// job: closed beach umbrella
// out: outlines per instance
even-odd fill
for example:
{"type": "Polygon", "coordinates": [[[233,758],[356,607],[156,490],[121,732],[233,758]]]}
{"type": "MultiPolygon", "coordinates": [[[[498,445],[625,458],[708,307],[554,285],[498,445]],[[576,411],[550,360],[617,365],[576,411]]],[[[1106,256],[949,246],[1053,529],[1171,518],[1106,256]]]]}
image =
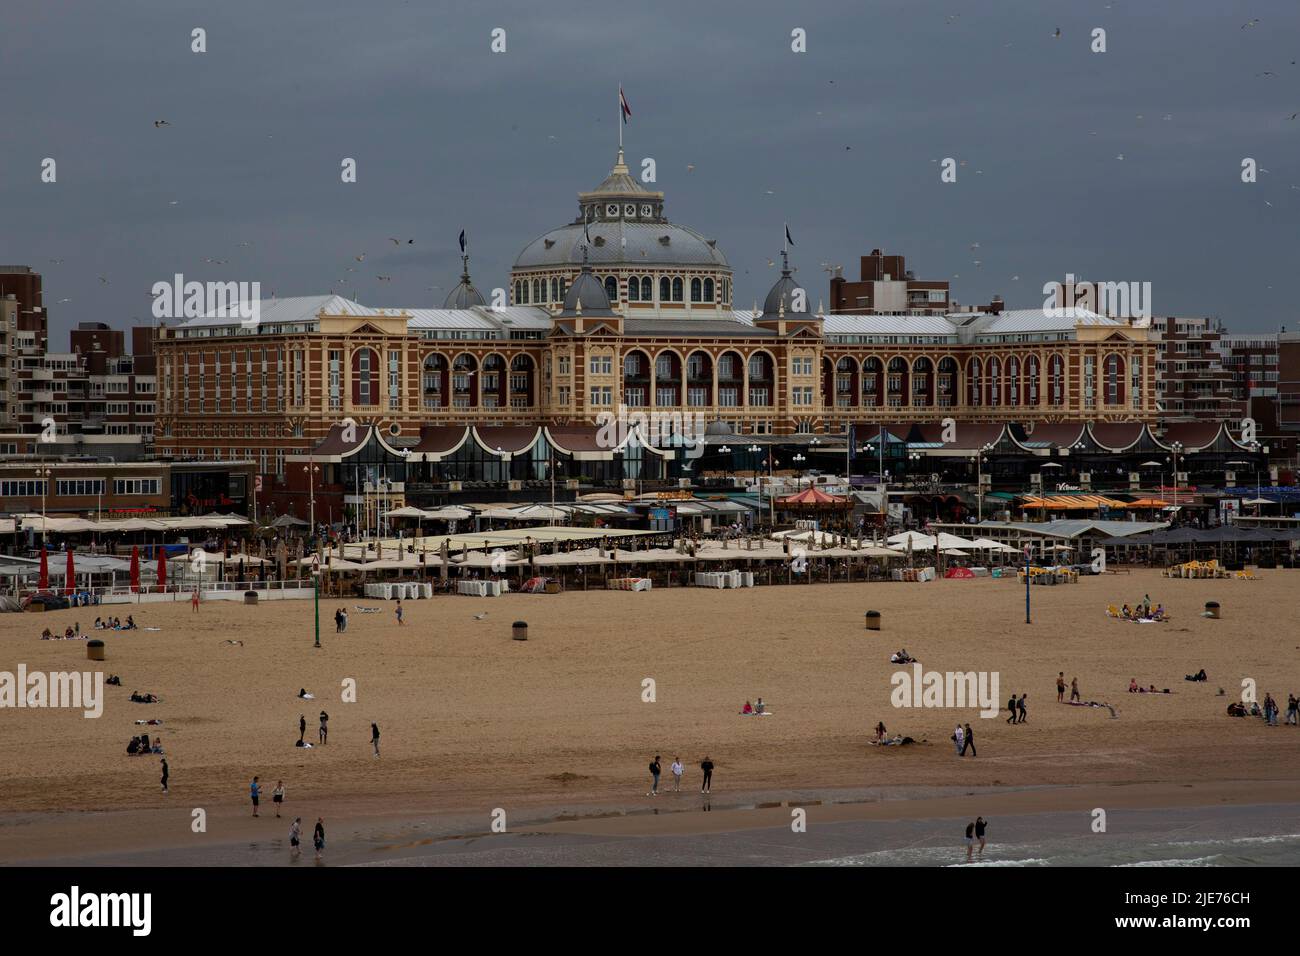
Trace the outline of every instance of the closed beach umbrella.
{"type": "Polygon", "coordinates": [[[49,585],[48,562],[47,549],[43,546],[41,551],[38,587],[42,590],[48,589],[49,585]]]}
{"type": "Polygon", "coordinates": [[[74,593],[75,577],[74,551],[70,545],[67,550],[67,557],[64,592],[65,596],[74,593]]]}
{"type": "Polygon", "coordinates": [[[167,581],[166,551],[160,545],[159,550],[157,577],[157,583],[160,588],[165,588],[167,581]]]}
{"type": "Polygon", "coordinates": [[[139,551],[138,545],[132,545],[130,568],[130,588],[132,592],[138,592],[140,585],[140,574],[139,551]]]}

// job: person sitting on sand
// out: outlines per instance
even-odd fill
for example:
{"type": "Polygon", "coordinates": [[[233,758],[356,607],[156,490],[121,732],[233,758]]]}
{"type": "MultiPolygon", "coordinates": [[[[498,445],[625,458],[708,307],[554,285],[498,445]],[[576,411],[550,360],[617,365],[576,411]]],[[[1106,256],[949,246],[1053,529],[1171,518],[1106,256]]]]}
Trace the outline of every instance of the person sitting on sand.
{"type": "Polygon", "coordinates": [[[127,755],[136,755],[140,753],[140,741],[139,737],[132,737],[132,738],[127,747],[127,755]]]}
{"type": "Polygon", "coordinates": [[[158,702],[158,698],[151,693],[142,695],[135,691],[133,691],[129,699],[133,702],[145,703],[149,704],[158,702]]]}
{"type": "Polygon", "coordinates": [[[95,629],[103,629],[103,623],[101,618],[97,617],[94,622],[93,627],[95,629]]]}
{"type": "Polygon", "coordinates": [[[1235,717],[1243,717],[1247,716],[1246,708],[1239,702],[1232,702],[1227,707],[1227,715],[1235,717]]]}
{"type": "Polygon", "coordinates": [[[759,697],[755,706],[754,711],[756,715],[763,715],[765,711],[765,705],[762,698],[759,697]]]}
{"type": "Polygon", "coordinates": [[[1135,678],[1131,678],[1130,684],[1128,690],[1130,693],[1134,693],[1139,692],[1140,689],[1137,683],[1135,678]]]}
{"type": "Polygon", "coordinates": [[[1127,604],[1123,604],[1121,611],[1121,617],[1126,620],[1134,620],[1133,612],[1127,604]]]}
{"type": "Polygon", "coordinates": [[[310,700],[314,699],[314,695],[309,693],[303,687],[298,694],[298,698],[310,700]]]}
{"type": "Polygon", "coordinates": [[[131,615],[128,615],[127,622],[124,629],[129,630],[136,629],[137,627],[131,615]]]}
{"type": "Polygon", "coordinates": [[[1194,682],[1203,682],[1207,680],[1206,673],[1203,668],[1195,674],[1189,675],[1185,675],[1185,681],[1194,682]]]}
{"type": "Polygon", "coordinates": [[[740,711],[741,715],[752,715],[754,711],[750,701],[747,700],[741,712],[740,711]]]}
{"type": "Polygon", "coordinates": [[[41,640],[46,641],[53,639],[53,635],[50,629],[48,627],[43,630],[41,637],[41,640]]]}
{"type": "Polygon", "coordinates": [[[76,636],[74,632],[72,627],[70,625],[65,629],[64,636],[64,640],[72,640],[76,636]]]}
{"type": "Polygon", "coordinates": [[[110,675],[105,681],[106,685],[110,685],[121,686],[121,680],[118,675],[110,675]]]}

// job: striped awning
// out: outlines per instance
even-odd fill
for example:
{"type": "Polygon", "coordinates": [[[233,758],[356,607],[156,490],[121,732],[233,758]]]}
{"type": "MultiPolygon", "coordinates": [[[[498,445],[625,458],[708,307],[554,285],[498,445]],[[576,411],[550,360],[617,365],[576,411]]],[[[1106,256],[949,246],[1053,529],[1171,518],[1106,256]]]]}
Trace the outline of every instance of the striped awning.
{"type": "Polygon", "coordinates": [[[1024,509],[1065,510],[1095,510],[1103,508],[1124,508],[1126,503],[1100,495],[1081,494],[1064,496],[1050,496],[1028,495],[1022,500],[1024,509]]]}

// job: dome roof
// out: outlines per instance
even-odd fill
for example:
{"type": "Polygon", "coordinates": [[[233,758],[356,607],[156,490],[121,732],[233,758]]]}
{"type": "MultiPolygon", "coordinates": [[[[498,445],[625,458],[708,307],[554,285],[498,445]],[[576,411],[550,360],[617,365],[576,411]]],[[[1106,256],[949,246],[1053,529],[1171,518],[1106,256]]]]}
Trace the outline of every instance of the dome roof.
{"type": "MultiPolygon", "coordinates": [[[[620,220],[591,221],[587,226],[592,242],[589,252],[589,259],[597,265],[703,266],[729,267],[727,260],[714,241],[687,227],[664,222],[653,223],[631,222],[620,220]]],[[[583,223],[579,221],[550,231],[526,246],[513,265],[515,269],[573,265],[582,261],[583,223]]]]}
{"type": "Polygon", "coordinates": [[[787,314],[807,314],[811,312],[807,293],[794,279],[788,263],[788,255],[783,251],[783,267],[781,276],[768,293],[763,305],[762,312],[763,317],[775,316],[783,310],[787,314]],[[802,292],[802,308],[796,310],[793,306],[793,296],[796,289],[802,292]]]}
{"type": "Polygon", "coordinates": [[[445,299],[443,305],[443,309],[466,309],[476,306],[486,306],[486,301],[472,283],[468,271],[468,256],[462,256],[463,268],[459,283],[451,291],[445,299]]]}
{"type": "Polygon", "coordinates": [[[589,264],[584,261],[582,271],[568,289],[564,301],[561,317],[591,316],[606,317],[615,316],[603,285],[593,274],[589,264]]]}
{"type": "Polygon", "coordinates": [[[610,195],[627,196],[652,195],[649,190],[645,189],[631,174],[624,160],[623,152],[620,148],[614,167],[604,181],[590,192],[581,194],[581,197],[610,195]]]}

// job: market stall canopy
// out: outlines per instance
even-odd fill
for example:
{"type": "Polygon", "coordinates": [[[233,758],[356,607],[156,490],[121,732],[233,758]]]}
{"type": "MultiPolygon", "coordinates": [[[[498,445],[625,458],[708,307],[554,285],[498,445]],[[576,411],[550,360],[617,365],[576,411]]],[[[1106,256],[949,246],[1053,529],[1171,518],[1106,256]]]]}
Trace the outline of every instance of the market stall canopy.
{"type": "Polygon", "coordinates": [[[850,504],[850,498],[828,494],[815,487],[810,487],[792,495],[777,499],[776,506],[791,508],[814,507],[842,507],[850,504]]]}

